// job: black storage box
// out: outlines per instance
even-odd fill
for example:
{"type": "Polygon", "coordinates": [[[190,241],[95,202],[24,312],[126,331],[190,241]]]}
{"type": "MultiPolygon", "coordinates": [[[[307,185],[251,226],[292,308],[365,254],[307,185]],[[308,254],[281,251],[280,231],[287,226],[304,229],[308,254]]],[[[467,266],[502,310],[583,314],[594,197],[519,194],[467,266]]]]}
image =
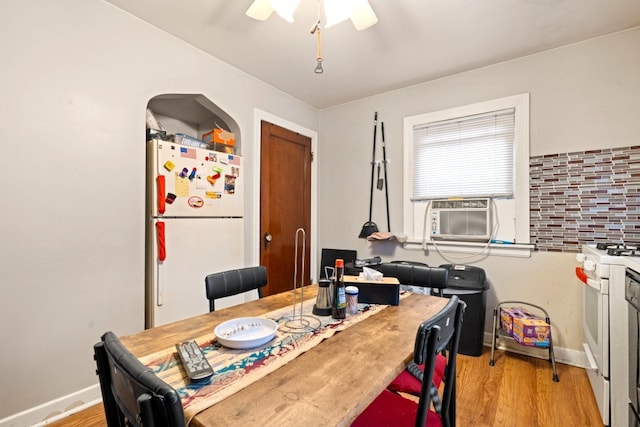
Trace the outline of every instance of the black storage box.
{"type": "MultiPolygon", "coordinates": [[[[464,314],[459,349],[459,353],[471,356],[481,356],[483,349],[484,332],[487,294],[489,286],[484,269],[477,267],[459,265],[445,264],[439,266],[448,269],[448,280],[447,288],[443,289],[443,297],[449,297],[455,295],[467,304],[466,310],[464,314]]],[[[431,293],[436,296],[439,290],[434,288],[431,293]]]]}

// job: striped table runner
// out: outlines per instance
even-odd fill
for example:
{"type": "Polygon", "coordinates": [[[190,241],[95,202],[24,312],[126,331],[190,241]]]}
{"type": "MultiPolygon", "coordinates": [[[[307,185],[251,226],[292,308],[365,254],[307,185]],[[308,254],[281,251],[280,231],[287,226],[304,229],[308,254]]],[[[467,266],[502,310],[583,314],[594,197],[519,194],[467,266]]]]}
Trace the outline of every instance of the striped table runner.
{"type": "MultiPolygon", "coordinates": [[[[181,365],[175,346],[141,358],[141,362],[153,370],[155,374],[174,388],[180,395],[188,424],[197,413],[213,405],[256,381],[277,369],[336,333],[385,309],[387,305],[359,304],[357,314],[348,316],[345,320],[337,320],[327,316],[312,316],[313,299],[303,305],[302,319],[313,322],[314,329],[297,329],[298,322],[291,322],[294,307],[290,306],[276,310],[263,316],[278,322],[278,330],[273,340],[258,348],[237,350],[224,347],[218,343],[213,333],[195,338],[216,373],[206,382],[190,383],[188,377],[181,365]]],[[[295,319],[300,320],[300,303],[295,308],[295,319]]]]}

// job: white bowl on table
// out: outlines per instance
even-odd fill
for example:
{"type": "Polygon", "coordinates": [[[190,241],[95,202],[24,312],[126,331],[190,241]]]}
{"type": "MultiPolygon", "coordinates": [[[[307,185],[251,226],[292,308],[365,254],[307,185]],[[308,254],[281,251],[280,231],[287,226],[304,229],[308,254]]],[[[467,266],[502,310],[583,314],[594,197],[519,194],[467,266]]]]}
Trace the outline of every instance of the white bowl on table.
{"type": "Polygon", "coordinates": [[[219,343],[224,346],[235,349],[246,349],[258,347],[270,341],[274,337],[278,327],[276,322],[269,319],[258,317],[245,317],[234,319],[221,323],[213,330],[219,343]]]}

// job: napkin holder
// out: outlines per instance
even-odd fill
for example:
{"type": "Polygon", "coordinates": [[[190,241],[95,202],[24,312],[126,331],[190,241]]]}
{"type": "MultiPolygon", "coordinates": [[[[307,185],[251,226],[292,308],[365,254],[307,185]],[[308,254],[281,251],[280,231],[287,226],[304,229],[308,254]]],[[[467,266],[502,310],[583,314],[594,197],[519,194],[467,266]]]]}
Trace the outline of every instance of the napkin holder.
{"type": "Polygon", "coordinates": [[[381,281],[373,281],[363,280],[356,276],[352,276],[344,275],[344,284],[357,286],[359,290],[358,302],[361,303],[378,304],[393,305],[399,305],[399,283],[397,278],[389,277],[383,277],[381,281]]]}

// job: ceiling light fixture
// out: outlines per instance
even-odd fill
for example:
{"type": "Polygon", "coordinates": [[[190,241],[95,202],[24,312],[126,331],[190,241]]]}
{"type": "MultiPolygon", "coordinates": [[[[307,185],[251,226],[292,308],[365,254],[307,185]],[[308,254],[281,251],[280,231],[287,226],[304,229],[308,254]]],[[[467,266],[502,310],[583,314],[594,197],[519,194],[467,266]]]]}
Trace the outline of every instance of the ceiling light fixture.
{"type": "MultiPolygon", "coordinates": [[[[378,18],[370,5],[368,0],[323,0],[324,11],[326,19],[326,29],[346,20],[350,19],[353,24],[358,31],[366,29],[374,25],[378,22],[378,18]]],[[[301,0],[254,0],[250,7],[246,10],[246,15],[257,20],[264,21],[268,19],[274,11],[285,20],[290,23],[294,22],[294,14],[301,0]]]]}
{"type": "MultiPolygon", "coordinates": [[[[322,58],[321,35],[321,1],[324,8],[324,12],[327,22],[324,27],[328,28],[346,20],[350,19],[353,24],[358,31],[366,29],[374,25],[378,22],[378,18],[367,0],[317,0],[318,4],[317,13],[317,18],[309,33],[317,35],[317,49],[315,74],[323,74],[322,58]]],[[[271,16],[274,11],[285,20],[290,23],[294,23],[294,14],[301,0],[254,0],[250,7],[246,10],[246,15],[256,20],[265,21],[271,16]]]]}

